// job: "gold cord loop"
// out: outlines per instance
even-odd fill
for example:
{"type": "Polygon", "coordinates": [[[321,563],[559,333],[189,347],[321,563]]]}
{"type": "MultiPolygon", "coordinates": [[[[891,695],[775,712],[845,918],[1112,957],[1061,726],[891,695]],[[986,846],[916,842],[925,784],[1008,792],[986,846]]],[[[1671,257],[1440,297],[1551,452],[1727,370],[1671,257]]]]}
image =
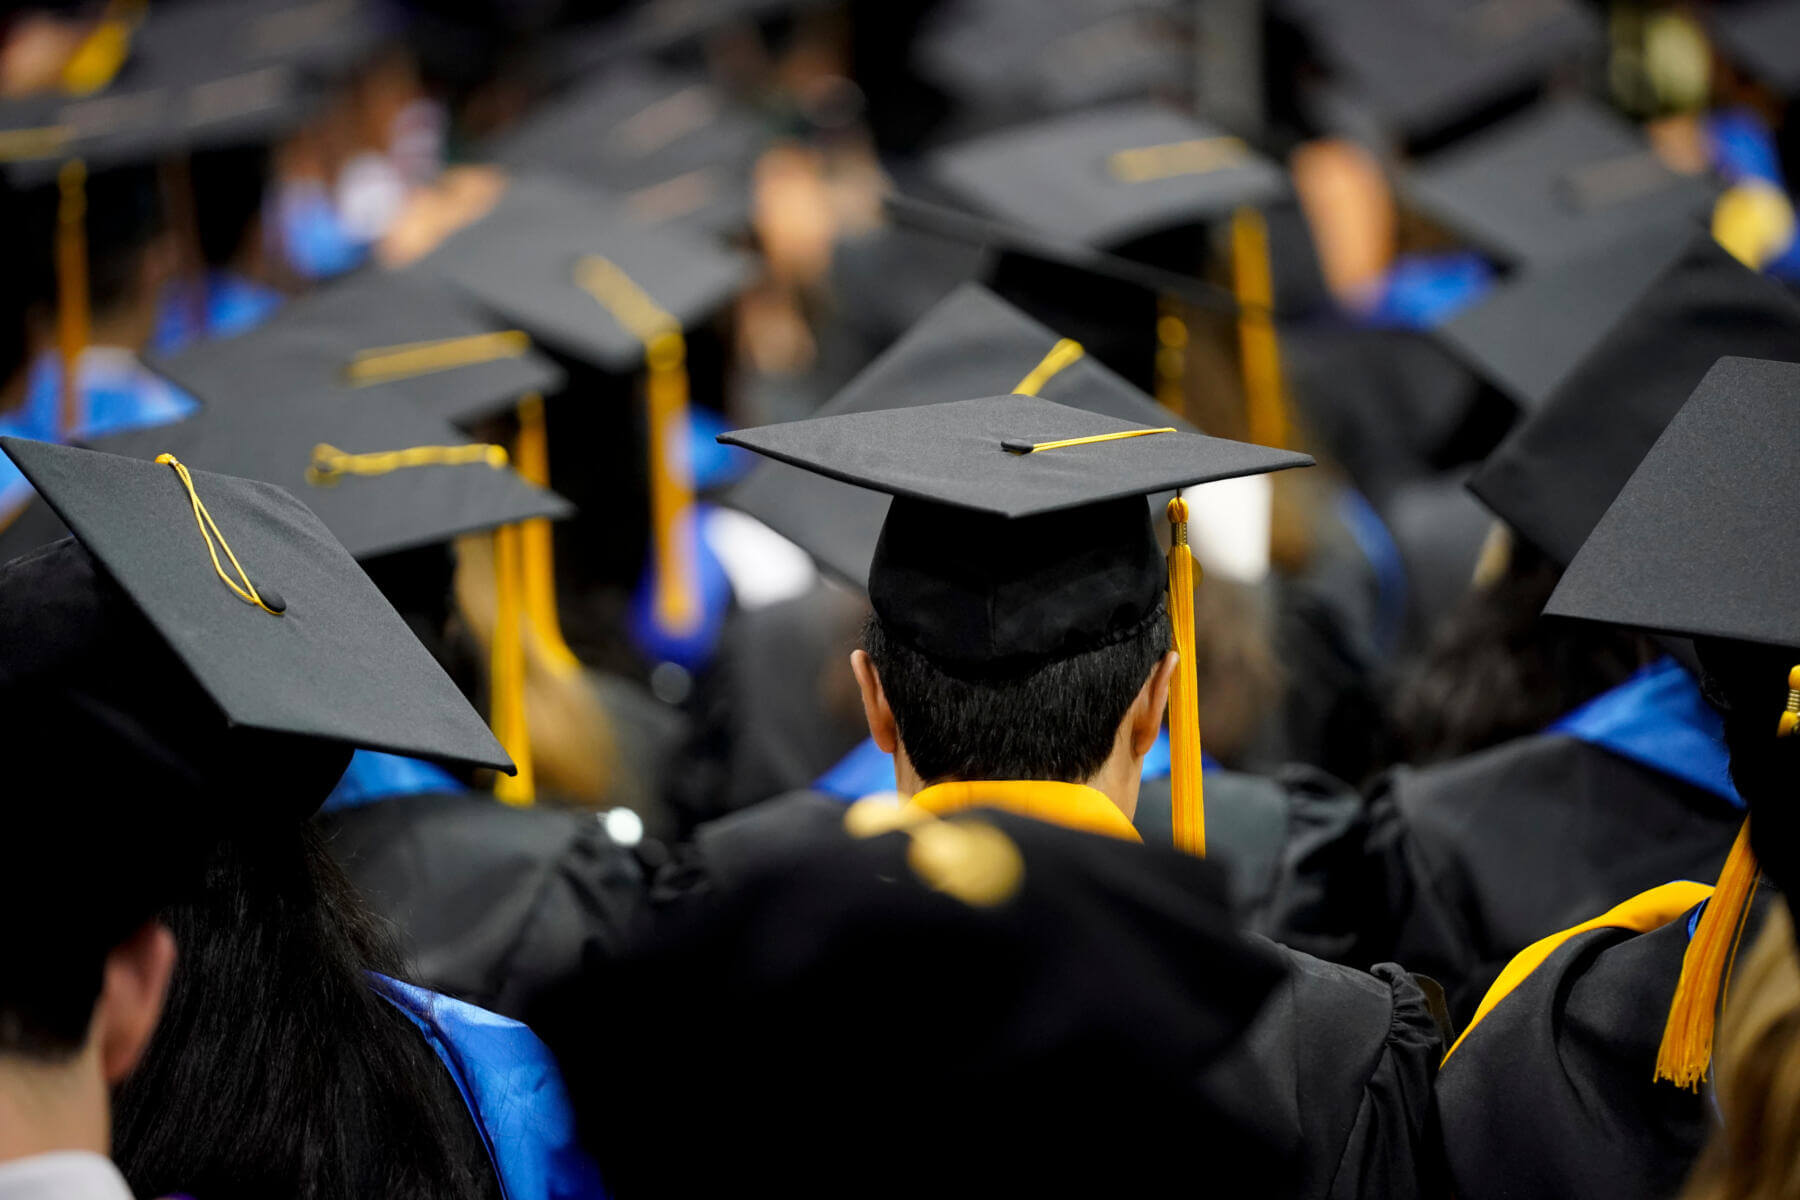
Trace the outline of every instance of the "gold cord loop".
{"type": "Polygon", "coordinates": [[[306,471],[307,481],[314,486],[331,486],[347,475],[370,477],[383,475],[398,470],[422,466],[484,464],[496,470],[506,467],[509,460],[506,448],[494,444],[480,443],[452,446],[420,446],[398,450],[351,454],[322,442],[314,447],[311,462],[306,471]]]}
{"type": "Polygon", "coordinates": [[[190,500],[195,519],[218,577],[243,601],[272,615],[281,616],[287,607],[277,593],[259,591],[237,558],[196,490],[188,468],[170,453],[157,455],[155,462],[171,466],[180,480],[190,500]],[[219,557],[221,548],[238,576],[234,581],[225,571],[219,557]]]}

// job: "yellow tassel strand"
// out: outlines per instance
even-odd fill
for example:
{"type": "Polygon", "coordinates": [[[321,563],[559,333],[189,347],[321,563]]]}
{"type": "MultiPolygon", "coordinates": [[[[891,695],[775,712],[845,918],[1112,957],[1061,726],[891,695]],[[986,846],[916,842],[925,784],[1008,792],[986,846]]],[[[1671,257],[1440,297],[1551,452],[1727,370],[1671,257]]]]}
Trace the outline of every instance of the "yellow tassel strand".
{"type": "Polygon", "coordinates": [[[523,641],[519,635],[523,613],[523,561],[522,532],[516,524],[495,529],[493,536],[496,611],[494,634],[490,649],[490,718],[494,733],[515,763],[517,774],[496,778],[495,797],[511,806],[531,806],[535,801],[535,785],[525,698],[526,667],[523,641]]]}
{"type": "Polygon", "coordinates": [[[65,439],[73,439],[84,429],[85,417],[78,375],[81,358],[91,337],[91,315],[88,285],[88,257],[85,230],[86,208],[86,166],[80,159],[66,161],[58,173],[59,200],[56,251],[56,280],[58,296],[58,350],[62,372],[60,416],[61,432],[65,439]]]}
{"type": "Polygon", "coordinates": [[[1171,747],[1171,774],[1174,842],[1177,848],[1204,858],[1206,845],[1195,641],[1194,590],[1199,569],[1188,544],[1188,503],[1179,495],[1170,501],[1167,510],[1172,536],[1168,559],[1169,571],[1168,606],[1179,662],[1171,685],[1168,704],[1171,747]]]}
{"type": "Polygon", "coordinates": [[[1759,869],[1746,820],[1733,844],[1713,894],[1706,905],[1686,951],[1657,1056],[1654,1079],[1670,1081],[1683,1088],[1697,1090],[1707,1076],[1711,1065],[1716,1017],[1728,992],[1731,972],[1758,879],[1759,869]]]}
{"type": "MultiPolygon", "coordinates": [[[[578,673],[581,663],[563,638],[558,610],[555,576],[553,532],[549,518],[535,518],[522,523],[524,606],[527,627],[545,664],[560,674],[578,673]]],[[[534,393],[521,399],[517,408],[519,427],[514,456],[517,471],[528,481],[546,488],[549,483],[549,453],[544,400],[534,393]]]]}
{"type": "Polygon", "coordinates": [[[111,84],[130,55],[132,40],[148,6],[145,0],[114,0],[107,8],[104,18],[81,42],[63,66],[60,78],[61,89],[67,94],[81,96],[97,93],[111,84]]]}
{"type": "Polygon", "coordinates": [[[1012,454],[1021,455],[1078,446],[1177,432],[1174,427],[1162,427],[1125,430],[1109,433],[1034,443],[1028,441],[1008,439],[1002,442],[1002,448],[1012,454]]]}
{"type": "Polygon", "coordinates": [[[1058,340],[1040,362],[1013,389],[1014,394],[1038,397],[1041,390],[1052,378],[1084,356],[1085,352],[1081,344],[1071,339],[1063,338],[1058,340]]]}
{"type": "Polygon", "coordinates": [[[1189,175],[1202,174],[1243,164],[1249,154],[1245,143],[1237,137],[1221,136],[1121,150],[1113,153],[1107,161],[1112,175],[1121,182],[1141,183],[1189,175]]]}
{"type": "Polygon", "coordinates": [[[1184,411],[1186,400],[1186,377],[1189,330],[1178,300],[1166,295],[1159,298],[1159,314],[1156,325],[1157,343],[1154,366],[1156,400],[1166,409],[1178,414],[1184,411]]]}
{"type": "Polygon", "coordinates": [[[1791,737],[1800,727],[1800,664],[1790,670],[1788,681],[1789,690],[1784,711],[1780,716],[1777,731],[1777,738],[1791,737]]]}
{"type": "Polygon", "coordinates": [[[458,368],[520,357],[531,348],[530,337],[520,330],[507,330],[443,339],[423,341],[365,349],[355,354],[345,369],[346,380],[354,386],[370,386],[458,368]]]}
{"type": "Polygon", "coordinates": [[[1238,332],[1247,407],[1249,440],[1260,445],[1283,449],[1289,442],[1289,426],[1283,389],[1279,347],[1273,317],[1273,278],[1266,221],[1261,213],[1253,208],[1241,208],[1234,214],[1231,227],[1234,290],[1239,305],[1238,332]]]}
{"type": "Polygon", "coordinates": [[[427,466],[449,466],[483,464],[495,470],[506,468],[509,460],[505,448],[495,444],[480,443],[452,446],[420,446],[390,451],[348,453],[328,444],[320,443],[314,447],[306,475],[307,481],[314,486],[331,486],[346,476],[377,477],[398,470],[427,466]]]}
{"type": "Polygon", "coordinates": [[[173,455],[165,452],[156,456],[155,463],[171,466],[186,492],[198,527],[217,575],[233,593],[245,602],[271,615],[282,616],[287,606],[278,593],[260,591],[251,580],[198,494],[188,468],[173,455]],[[226,572],[218,556],[221,548],[238,577],[235,581],[226,572]]]}
{"type": "Polygon", "coordinates": [[[656,564],[654,609],[658,625],[675,634],[695,629],[702,616],[698,592],[697,551],[693,521],[693,486],[687,453],[689,386],[682,326],[619,267],[604,257],[590,255],[577,262],[574,280],[644,346],[647,371],[646,391],[652,532],[656,564]]]}

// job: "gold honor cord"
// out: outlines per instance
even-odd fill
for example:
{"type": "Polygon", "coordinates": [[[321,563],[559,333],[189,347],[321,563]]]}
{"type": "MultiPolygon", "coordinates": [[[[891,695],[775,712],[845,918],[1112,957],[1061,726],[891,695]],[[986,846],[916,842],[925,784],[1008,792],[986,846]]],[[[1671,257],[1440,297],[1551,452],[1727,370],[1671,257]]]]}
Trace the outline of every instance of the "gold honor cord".
{"type": "Polygon", "coordinates": [[[86,166],[80,159],[66,161],[58,173],[59,198],[56,243],[56,277],[58,304],[57,331],[58,352],[62,372],[59,420],[64,438],[74,438],[86,423],[78,375],[80,362],[91,335],[87,242],[85,231],[86,209],[86,166]]]}
{"type": "Polygon", "coordinates": [[[1233,283],[1239,306],[1238,331],[1247,408],[1248,440],[1259,445],[1283,449],[1289,441],[1289,432],[1279,351],[1273,315],[1274,294],[1267,225],[1262,213],[1252,208],[1241,208],[1234,215],[1231,226],[1233,283]]]}
{"type": "Polygon", "coordinates": [[[520,357],[531,348],[530,336],[517,329],[371,348],[357,352],[345,368],[346,380],[354,386],[371,386],[458,368],[520,357]]]}
{"type": "Polygon", "coordinates": [[[1009,439],[1002,442],[1002,448],[1013,455],[1026,455],[1045,451],[1160,434],[1178,432],[1174,427],[1161,427],[1124,430],[1110,433],[1035,443],[1019,439],[1009,439]]]}
{"type": "Polygon", "coordinates": [[[656,558],[654,613],[659,626],[676,634],[691,631],[702,617],[698,597],[692,478],[687,453],[688,376],[685,361],[685,344],[679,320],[663,309],[616,264],[602,256],[590,255],[577,262],[574,281],[644,346],[647,371],[646,389],[653,545],[656,558]]]}
{"type": "Polygon", "coordinates": [[[1063,370],[1085,356],[1084,348],[1073,339],[1063,338],[1058,340],[1040,362],[1013,389],[1013,394],[1038,396],[1043,386],[1063,370]]]}
{"type": "Polygon", "coordinates": [[[1229,135],[1119,150],[1108,157],[1108,170],[1120,182],[1137,183],[1206,173],[1242,164],[1247,159],[1247,147],[1241,139],[1229,135]]]}
{"type": "Polygon", "coordinates": [[[243,601],[272,615],[282,616],[286,609],[285,601],[274,590],[259,590],[249,577],[198,494],[188,469],[172,454],[164,453],[157,456],[155,463],[171,466],[187,493],[196,522],[218,577],[243,601]],[[225,571],[219,557],[220,548],[239,577],[235,581],[225,571]]]}
{"type": "MultiPolygon", "coordinates": [[[[1738,833],[1714,890],[1689,941],[1657,1057],[1655,1077],[1696,1091],[1710,1071],[1717,1014],[1728,999],[1731,975],[1760,875],[1760,865],[1750,840],[1748,818],[1738,833]]],[[[1790,669],[1786,702],[1775,731],[1776,739],[1791,737],[1800,729],[1800,664],[1790,669]]]]}
{"type": "Polygon", "coordinates": [[[424,466],[483,464],[497,470],[508,466],[509,457],[503,446],[484,443],[449,446],[426,445],[391,451],[348,453],[328,444],[320,443],[314,447],[306,475],[307,481],[314,486],[331,486],[346,476],[376,477],[398,470],[424,466]]]}
{"type": "Polygon", "coordinates": [[[495,627],[490,649],[490,719],[494,734],[514,760],[516,775],[498,775],[495,784],[495,798],[512,806],[529,806],[535,803],[535,783],[526,700],[526,662],[524,642],[519,635],[523,613],[523,532],[517,524],[497,528],[493,534],[495,593],[495,627]]]}
{"type": "Polygon", "coordinates": [[[1195,641],[1194,592],[1200,570],[1188,546],[1188,504],[1179,494],[1169,502],[1167,512],[1172,534],[1168,560],[1169,575],[1168,596],[1169,616],[1179,659],[1169,692],[1168,711],[1171,745],[1171,776],[1173,835],[1176,848],[1203,858],[1206,852],[1203,775],[1195,641]]]}
{"type": "MultiPolygon", "coordinates": [[[[547,664],[558,673],[571,674],[579,671],[581,663],[563,638],[557,606],[552,526],[548,518],[538,517],[521,523],[522,545],[523,606],[527,626],[547,664]]],[[[549,454],[544,400],[538,394],[524,396],[517,405],[519,428],[514,450],[515,468],[526,480],[541,487],[549,487],[549,454]]]]}

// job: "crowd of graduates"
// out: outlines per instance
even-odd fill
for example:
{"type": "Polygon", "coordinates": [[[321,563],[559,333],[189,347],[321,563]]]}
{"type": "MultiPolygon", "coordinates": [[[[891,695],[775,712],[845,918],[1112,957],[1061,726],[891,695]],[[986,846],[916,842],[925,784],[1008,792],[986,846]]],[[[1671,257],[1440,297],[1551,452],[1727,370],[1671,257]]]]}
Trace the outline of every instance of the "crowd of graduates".
{"type": "Polygon", "coordinates": [[[81,0],[0,15],[0,637],[0,1200],[487,1198],[932,1194],[1800,1200],[1800,939],[1783,897],[1800,867],[1800,271],[1800,0],[81,0]]]}

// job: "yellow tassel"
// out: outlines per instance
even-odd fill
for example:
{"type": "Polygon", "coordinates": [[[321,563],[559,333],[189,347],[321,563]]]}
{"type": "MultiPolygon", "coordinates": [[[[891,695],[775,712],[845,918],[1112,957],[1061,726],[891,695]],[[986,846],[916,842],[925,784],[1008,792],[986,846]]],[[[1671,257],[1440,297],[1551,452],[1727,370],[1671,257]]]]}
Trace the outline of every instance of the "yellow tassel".
{"type": "Polygon", "coordinates": [[[680,332],[663,334],[647,346],[648,375],[646,388],[649,435],[652,534],[657,567],[655,609],[659,626],[674,633],[691,632],[702,618],[698,590],[692,479],[687,447],[689,384],[685,363],[685,344],[680,332]]]}
{"type": "Polygon", "coordinates": [[[1171,773],[1174,841],[1177,848],[1204,858],[1206,846],[1195,643],[1194,591],[1198,569],[1189,547],[1187,530],[1188,510],[1186,501],[1178,495],[1167,505],[1173,540],[1168,554],[1169,574],[1168,605],[1179,662],[1170,689],[1168,708],[1171,745],[1171,773]]]}
{"type": "Polygon", "coordinates": [[[91,318],[88,285],[88,258],[85,231],[86,203],[86,170],[83,161],[74,158],[63,165],[58,174],[59,200],[56,257],[56,280],[58,296],[58,349],[62,371],[60,421],[63,438],[72,439],[80,433],[86,421],[78,377],[80,360],[90,338],[91,318]]]}
{"type": "Polygon", "coordinates": [[[1166,295],[1159,298],[1159,314],[1156,325],[1157,343],[1154,366],[1155,394],[1158,403],[1171,412],[1184,412],[1187,354],[1189,331],[1179,303],[1175,298],[1166,295]]]}
{"type": "MultiPolygon", "coordinates": [[[[542,661],[559,675],[579,672],[580,662],[565,641],[560,627],[555,580],[553,532],[549,518],[535,518],[522,524],[524,605],[527,627],[542,661]]],[[[534,393],[521,399],[518,405],[519,430],[513,458],[520,476],[541,487],[549,486],[549,462],[544,400],[534,393]]]]}
{"type": "Polygon", "coordinates": [[[1289,442],[1289,423],[1284,399],[1280,356],[1273,316],[1273,279],[1266,222],[1260,211],[1243,207],[1235,212],[1231,225],[1233,284],[1239,306],[1238,331],[1247,408],[1249,440],[1260,445],[1283,449],[1289,442]]]}
{"type": "Polygon", "coordinates": [[[1779,718],[1777,738],[1791,737],[1800,727],[1800,665],[1796,665],[1790,671],[1788,682],[1789,689],[1784,711],[1779,718]]]}
{"type": "Polygon", "coordinates": [[[510,777],[502,775],[496,781],[495,796],[503,802],[521,807],[535,803],[535,787],[525,700],[526,671],[522,619],[523,586],[522,533],[516,524],[494,530],[495,626],[490,649],[490,719],[495,734],[515,763],[517,773],[510,777]]]}
{"type": "Polygon", "coordinates": [[[1760,871],[1749,837],[1749,823],[1746,819],[1732,847],[1713,894],[1706,905],[1686,952],[1658,1053],[1654,1078],[1696,1091],[1710,1070],[1716,1016],[1728,993],[1731,972],[1760,871]]]}
{"type": "Polygon", "coordinates": [[[107,15],[81,42],[63,66],[60,79],[61,89],[68,94],[78,96],[91,95],[109,86],[129,57],[134,33],[142,18],[145,5],[140,3],[110,4],[107,15]]]}

